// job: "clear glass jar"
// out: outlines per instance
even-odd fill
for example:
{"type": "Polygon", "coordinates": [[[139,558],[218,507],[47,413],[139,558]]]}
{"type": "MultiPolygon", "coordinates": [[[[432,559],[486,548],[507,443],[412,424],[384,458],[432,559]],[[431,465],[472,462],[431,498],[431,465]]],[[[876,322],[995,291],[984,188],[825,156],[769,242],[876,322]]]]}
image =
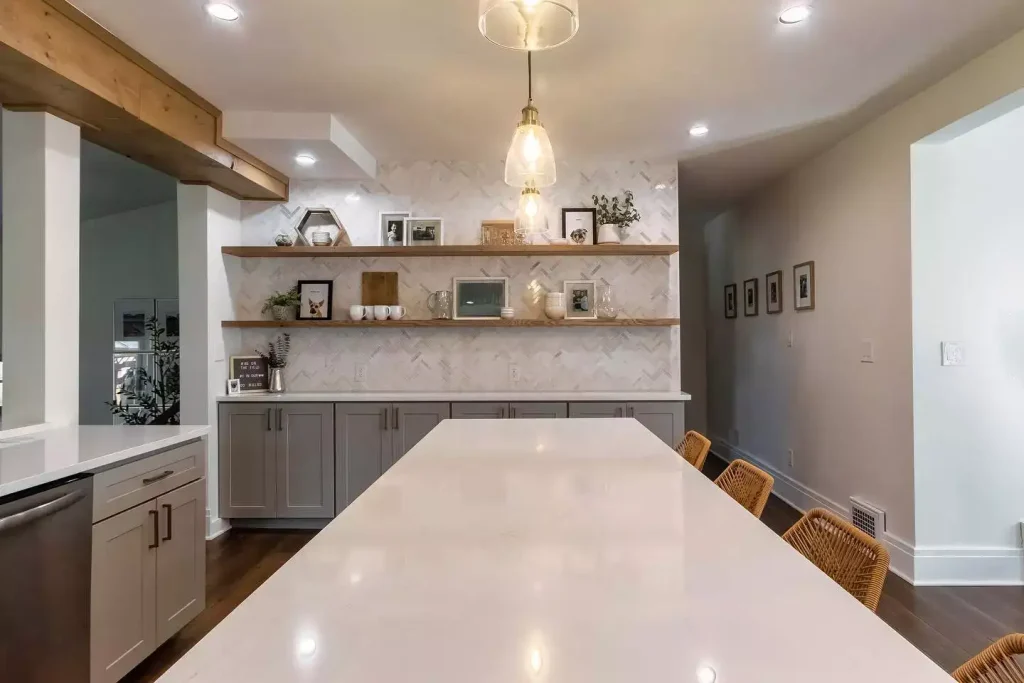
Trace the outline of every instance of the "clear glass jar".
{"type": "Polygon", "coordinates": [[[609,285],[598,289],[596,305],[596,313],[599,319],[615,319],[618,315],[618,311],[614,301],[613,288],[609,285]]]}

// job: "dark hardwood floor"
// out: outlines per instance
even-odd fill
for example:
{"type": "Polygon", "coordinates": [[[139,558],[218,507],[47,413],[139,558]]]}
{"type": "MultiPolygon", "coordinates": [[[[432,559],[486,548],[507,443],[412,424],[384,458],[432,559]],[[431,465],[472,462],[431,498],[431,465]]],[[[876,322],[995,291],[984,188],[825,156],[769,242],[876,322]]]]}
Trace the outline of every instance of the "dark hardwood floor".
{"type": "MultiPolygon", "coordinates": [[[[878,610],[880,617],[945,670],[951,671],[997,638],[1012,632],[1024,632],[1024,587],[961,587],[957,588],[915,587],[890,572],[878,610]]],[[[169,667],[307,543],[316,533],[303,531],[277,532],[233,530],[207,544],[207,609],[177,636],[162,646],[124,680],[133,683],[153,682],[169,667]]],[[[773,495],[761,520],[780,535],[799,518],[799,514],[773,495]]],[[[713,478],[724,469],[724,463],[712,455],[705,466],[705,474],[713,478]]]]}

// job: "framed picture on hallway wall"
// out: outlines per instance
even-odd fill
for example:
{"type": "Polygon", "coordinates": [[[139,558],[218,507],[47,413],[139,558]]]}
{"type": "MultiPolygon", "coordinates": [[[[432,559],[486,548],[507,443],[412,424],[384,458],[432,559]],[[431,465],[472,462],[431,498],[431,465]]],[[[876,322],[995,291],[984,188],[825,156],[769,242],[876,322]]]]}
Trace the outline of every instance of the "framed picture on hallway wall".
{"type": "Polygon", "coordinates": [[[728,319],[733,319],[737,318],[737,285],[735,283],[725,286],[724,295],[725,317],[728,319]]]}
{"type": "Polygon", "coordinates": [[[814,310],[815,306],[815,261],[810,261],[794,266],[794,286],[795,308],[798,311],[814,310]]]}
{"type": "Polygon", "coordinates": [[[782,286],[783,272],[779,270],[766,275],[766,310],[768,314],[780,314],[783,310],[783,301],[782,286]]]}
{"type": "Polygon", "coordinates": [[[759,312],[759,287],[758,289],[759,281],[757,278],[744,281],[743,285],[744,289],[744,315],[747,317],[757,316],[759,312]]]}

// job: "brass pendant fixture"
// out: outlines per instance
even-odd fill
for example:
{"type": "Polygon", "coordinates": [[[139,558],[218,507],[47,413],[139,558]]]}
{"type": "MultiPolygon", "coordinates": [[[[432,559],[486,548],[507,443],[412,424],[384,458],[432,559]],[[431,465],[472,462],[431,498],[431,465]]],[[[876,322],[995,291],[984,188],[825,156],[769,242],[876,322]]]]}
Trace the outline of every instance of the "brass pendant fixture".
{"type": "Polygon", "coordinates": [[[554,48],[567,42],[575,36],[579,27],[579,17],[578,0],[480,0],[478,25],[481,32],[488,40],[503,47],[525,51],[539,51],[554,48]]]}
{"type": "Polygon", "coordinates": [[[556,181],[556,167],[553,149],[548,135],[539,119],[539,113],[532,101],[532,53],[528,53],[528,105],[523,108],[521,120],[516,130],[506,159],[505,172],[505,182],[512,187],[537,189],[554,185],[556,181]]]}

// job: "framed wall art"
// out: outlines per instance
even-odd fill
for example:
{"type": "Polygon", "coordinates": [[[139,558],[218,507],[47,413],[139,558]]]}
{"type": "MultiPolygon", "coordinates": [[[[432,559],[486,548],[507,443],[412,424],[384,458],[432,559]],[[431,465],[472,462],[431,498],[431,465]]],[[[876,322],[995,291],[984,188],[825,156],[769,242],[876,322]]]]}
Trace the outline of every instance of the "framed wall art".
{"type": "Polygon", "coordinates": [[[809,261],[804,263],[794,266],[794,288],[795,310],[800,311],[814,310],[815,306],[815,261],[809,261]]]}
{"type": "Polygon", "coordinates": [[[744,281],[743,286],[744,297],[743,304],[745,317],[750,317],[757,316],[759,312],[759,281],[757,278],[744,281]]]}
{"type": "Polygon", "coordinates": [[[403,246],[405,239],[405,220],[411,216],[411,212],[383,212],[379,214],[378,231],[378,246],[403,246]]]}
{"type": "Polygon", "coordinates": [[[766,275],[766,309],[768,314],[780,314],[783,310],[783,299],[782,288],[783,272],[779,270],[766,275]]]}
{"type": "Polygon", "coordinates": [[[730,319],[736,319],[738,314],[737,301],[737,284],[733,283],[725,286],[724,291],[724,302],[725,318],[730,319]]]}
{"type": "Polygon", "coordinates": [[[566,281],[563,286],[566,304],[566,318],[571,319],[596,319],[596,280],[576,280],[574,281],[566,281]]]}
{"type": "Polygon", "coordinates": [[[453,314],[453,319],[500,320],[501,308],[508,307],[508,278],[502,277],[485,277],[481,278],[453,278],[454,309],[453,314]]]}
{"type": "Polygon", "coordinates": [[[333,281],[314,281],[304,280],[297,283],[297,287],[300,297],[300,302],[297,319],[302,320],[331,320],[333,311],[333,281]]]}
{"type": "Polygon", "coordinates": [[[443,242],[443,218],[406,218],[404,224],[404,237],[406,246],[441,246],[443,242]]]}
{"type": "Polygon", "coordinates": [[[562,208],[562,235],[570,245],[596,245],[596,208],[562,208]]]}

